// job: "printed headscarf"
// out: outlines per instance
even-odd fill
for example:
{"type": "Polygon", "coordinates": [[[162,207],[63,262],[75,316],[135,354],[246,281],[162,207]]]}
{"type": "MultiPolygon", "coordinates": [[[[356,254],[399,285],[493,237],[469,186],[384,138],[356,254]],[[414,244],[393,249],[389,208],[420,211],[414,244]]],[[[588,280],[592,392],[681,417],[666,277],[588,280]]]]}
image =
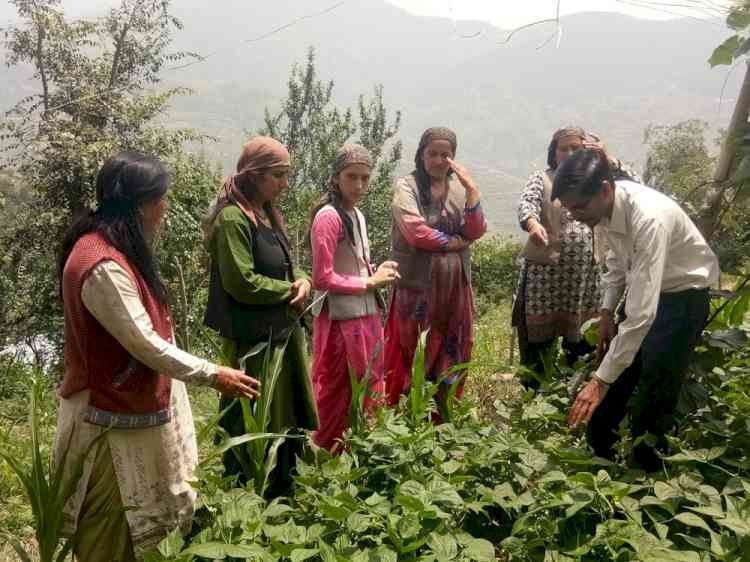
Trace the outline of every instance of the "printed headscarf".
{"type": "Polygon", "coordinates": [[[348,166],[356,164],[362,164],[372,168],[372,158],[370,152],[364,147],[358,144],[345,144],[338,150],[332,166],[332,177],[339,173],[348,166]]]}
{"type": "Polygon", "coordinates": [[[438,140],[444,140],[450,142],[454,156],[455,156],[457,149],[457,137],[454,131],[446,127],[433,127],[424,131],[420,140],[415,157],[415,163],[418,169],[420,166],[418,163],[426,146],[432,142],[438,140]]]}
{"type": "MultiPolygon", "coordinates": [[[[257,136],[244,145],[236,166],[236,173],[231,175],[226,178],[214,202],[209,209],[203,223],[206,240],[210,239],[215,219],[228,204],[236,204],[253,224],[257,226],[257,220],[247,197],[237,185],[238,179],[248,174],[265,170],[270,168],[290,165],[290,156],[287,148],[280,142],[268,136],[257,136]]],[[[282,229],[284,222],[276,209],[270,209],[274,220],[282,229]]]]}

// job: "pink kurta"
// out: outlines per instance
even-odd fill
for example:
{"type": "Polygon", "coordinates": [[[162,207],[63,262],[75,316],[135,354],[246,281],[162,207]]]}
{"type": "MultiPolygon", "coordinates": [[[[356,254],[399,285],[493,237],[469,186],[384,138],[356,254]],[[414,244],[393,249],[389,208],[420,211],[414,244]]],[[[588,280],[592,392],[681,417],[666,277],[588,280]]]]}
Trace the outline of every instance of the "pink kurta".
{"type": "MultiPolygon", "coordinates": [[[[350,367],[361,381],[371,364],[370,382],[372,395],[378,396],[384,393],[383,368],[383,333],[379,314],[346,320],[331,320],[326,304],[314,321],[312,379],[321,424],[313,437],[318,446],[331,449],[349,426],[349,415],[351,396],[350,367]]],[[[344,225],[334,209],[323,209],[316,216],[313,222],[311,238],[313,257],[313,285],[317,291],[353,295],[363,294],[367,291],[365,277],[337,273],[334,268],[334,254],[339,243],[349,243],[344,241],[344,225]]],[[[378,400],[368,399],[365,406],[371,408],[378,400]]]]}
{"type": "MultiPolygon", "coordinates": [[[[463,209],[463,213],[452,213],[440,203],[435,203],[442,208],[431,214],[439,218],[428,222],[416,207],[394,207],[394,219],[399,231],[408,244],[431,253],[431,286],[427,288],[398,287],[393,291],[385,333],[386,343],[385,353],[386,389],[389,404],[397,404],[400,395],[410,388],[412,364],[419,332],[430,329],[425,352],[425,370],[430,380],[435,380],[453,366],[470,361],[473,344],[473,321],[474,305],[471,285],[467,281],[459,253],[444,251],[449,241],[457,236],[474,241],[486,232],[486,222],[480,205],[463,209]]],[[[450,384],[460,373],[454,373],[447,379],[450,384]]],[[[458,388],[457,396],[461,395],[462,388],[458,388]]]]}

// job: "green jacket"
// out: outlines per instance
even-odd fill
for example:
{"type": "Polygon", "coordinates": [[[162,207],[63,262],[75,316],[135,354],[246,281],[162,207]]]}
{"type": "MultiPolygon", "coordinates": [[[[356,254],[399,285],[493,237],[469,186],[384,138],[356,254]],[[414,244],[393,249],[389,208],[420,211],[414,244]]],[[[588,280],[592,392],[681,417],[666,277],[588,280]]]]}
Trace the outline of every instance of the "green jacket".
{"type": "Polygon", "coordinates": [[[305,272],[292,266],[287,242],[284,235],[263,225],[255,226],[236,205],[230,204],[221,211],[215,220],[209,245],[211,260],[211,274],[208,303],[204,320],[205,325],[216,330],[225,337],[244,342],[267,341],[270,334],[277,341],[286,337],[296,318],[296,313],[288,304],[292,297],[292,282],[297,279],[310,279],[305,272]]]}

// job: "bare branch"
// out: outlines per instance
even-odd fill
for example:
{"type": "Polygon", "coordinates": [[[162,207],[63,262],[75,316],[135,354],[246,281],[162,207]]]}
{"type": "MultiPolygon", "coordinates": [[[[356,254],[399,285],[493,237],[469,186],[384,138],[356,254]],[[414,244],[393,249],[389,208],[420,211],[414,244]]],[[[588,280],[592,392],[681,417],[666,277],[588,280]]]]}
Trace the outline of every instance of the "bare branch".
{"type": "Polygon", "coordinates": [[[555,18],[541,20],[524,25],[515,29],[510,32],[504,41],[499,42],[499,44],[507,44],[512,38],[515,35],[519,32],[536,26],[548,23],[556,23],[556,31],[548,37],[537,49],[538,50],[550,43],[553,39],[557,38],[557,45],[559,48],[559,44],[562,33],[562,29],[560,19],[561,0],[557,0],[556,7],[556,14],[555,18]]]}

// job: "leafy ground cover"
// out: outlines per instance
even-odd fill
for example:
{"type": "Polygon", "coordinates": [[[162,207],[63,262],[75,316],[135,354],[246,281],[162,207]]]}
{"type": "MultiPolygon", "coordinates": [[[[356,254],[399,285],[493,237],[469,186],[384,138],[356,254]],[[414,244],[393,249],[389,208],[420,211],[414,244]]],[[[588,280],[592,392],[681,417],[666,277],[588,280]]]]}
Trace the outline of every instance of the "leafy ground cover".
{"type": "MultiPolygon", "coordinates": [[[[194,536],[184,539],[173,533],[150,558],[150,562],[219,560],[366,561],[614,560],[742,561],[750,558],[750,352],[747,347],[744,321],[750,299],[744,291],[717,315],[697,352],[681,404],[685,414],[677,431],[670,437],[671,449],[661,472],[648,474],[627,466],[633,443],[624,424],[617,463],[592,457],[582,434],[569,430],[564,420],[571,402],[572,384],[589,367],[580,364],[578,371],[560,364],[550,367],[539,394],[523,393],[515,383],[493,376],[494,369],[508,370],[505,352],[494,364],[479,366],[468,385],[466,398],[447,412],[448,423],[433,424],[434,387],[420,382],[419,367],[415,367],[415,389],[396,409],[383,409],[368,421],[360,417],[356,432],[348,433],[344,450],[338,457],[310,447],[299,462],[293,495],[268,501],[250,483],[245,489],[233,488],[222,477],[218,456],[212,455],[215,397],[201,393],[194,396],[203,458],[196,483],[201,495],[194,536]]],[[[477,361],[507,347],[506,332],[479,319],[477,361]]],[[[2,523],[9,533],[27,533],[31,515],[20,509],[13,519],[6,516],[2,523]]],[[[21,489],[4,473],[2,494],[18,499],[21,489]]],[[[15,424],[14,431],[23,431],[23,424],[15,424]]],[[[18,454],[24,446],[14,442],[18,454]]]]}

